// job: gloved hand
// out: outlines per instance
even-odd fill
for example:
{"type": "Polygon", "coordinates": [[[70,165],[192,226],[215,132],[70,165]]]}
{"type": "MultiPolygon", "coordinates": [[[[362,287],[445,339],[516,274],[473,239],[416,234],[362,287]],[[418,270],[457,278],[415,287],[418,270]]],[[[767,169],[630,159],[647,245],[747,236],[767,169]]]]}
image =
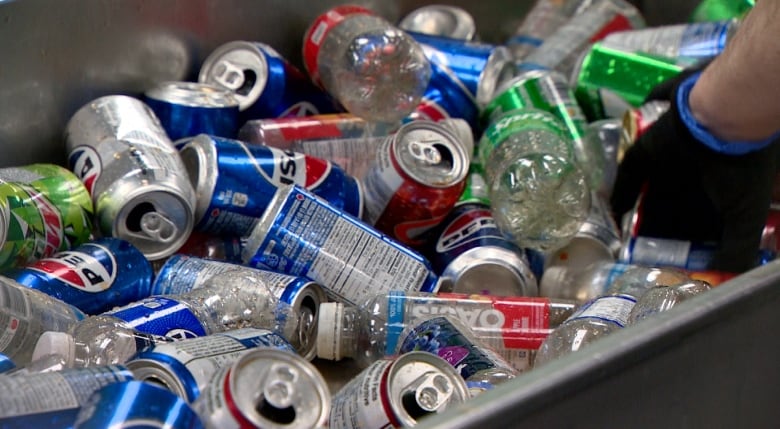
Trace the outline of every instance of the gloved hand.
{"type": "Polygon", "coordinates": [[[639,227],[638,236],[718,243],[715,258],[709,269],[739,273],[752,268],[758,263],[758,252],[761,234],[767,218],[780,151],[780,145],[771,139],[763,142],[731,143],[719,141],[696,123],[688,108],[688,95],[700,73],[693,70],[658,86],[648,98],[660,99],[667,98],[671,103],[671,108],[627,150],[619,166],[615,185],[610,201],[616,221],[620,222],[624,214],[634,207],[640,192],[644,192],[641,210],[643,215],[639,227]]]}

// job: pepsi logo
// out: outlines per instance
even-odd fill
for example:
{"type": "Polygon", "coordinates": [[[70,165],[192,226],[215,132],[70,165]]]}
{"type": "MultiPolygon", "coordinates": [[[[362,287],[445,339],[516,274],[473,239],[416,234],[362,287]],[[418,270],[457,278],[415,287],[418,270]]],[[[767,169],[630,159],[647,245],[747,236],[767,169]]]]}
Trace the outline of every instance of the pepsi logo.
{"type": "Polygon", "coordinates": [[[315,115],[318,115],[319,113],[318,109],[310,102],[303,101],[295,104],[290,107],[277,117],[283,118],[292,117],[303,117],[315,115]]]}
{"type": "Polygon", "coordinates": [[[495,221],[490,211],[486,209],[478,209],[469,211],[460,215],[447,226],[437,242],[436,249],[437,253],[444,253],[471,242],[491,237],[499,239],[503,239],[496,226],[495,221]],[[487,229],[493,230],[484,235],[480,232],[487,229]]]}
{"type": "Polygon", "coordinates": [[[274,168],[271,178],[271,182],[277,185],[288,185],[295,184],[310,189],[316,188],[329,174],[331,169],[331,165],[328,161],[287,150],[282,150],[274,148],[268,148],[272,155],[274,160],[273,164],[274,168]]]}
{"type": "Polygon", "coordinates": [[[117,262],[109,250],[99,244],[88,243],[81,246],[90,248],[90,254],[83,251],[65,251],[48,258],[42,259],[29,266],[28,269],[40,272],[57,279],[70,286],[83,291],[93,293],[99,293],[109,288],[115,282],[117,271],[117,262]],[[97,253],[105,263],[92,255],[97,253]]]}
{"type": "Polygon", "coordinates": [[[195,338],[199,337],[195,333],[189,330],[183,329],[172,329],[165,334],[165,337],[171,338],[175,341],[178,341],[186,339],[195,338]]]}
{"type": "Polygon", "coordinates": [[[85,146],[79,146],[71,152],[69,159],[69,164],[74,173],[84,184],[91,196],[92,195],[95,182],[102,172],[102,165],[100,157],[93,147],[85,146]]]}

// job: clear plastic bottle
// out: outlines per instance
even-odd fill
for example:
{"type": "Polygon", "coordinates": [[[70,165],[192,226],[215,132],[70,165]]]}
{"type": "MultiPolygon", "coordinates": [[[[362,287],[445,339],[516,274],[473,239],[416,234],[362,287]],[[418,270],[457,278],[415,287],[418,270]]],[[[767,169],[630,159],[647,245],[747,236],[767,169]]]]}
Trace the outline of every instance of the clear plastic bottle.
{"type": "Polygon", "coordinates": [[[351,113],[367,120],[376,122],[395,123],[407,116],[418,106],[430,80],[431,67],[420,45],[409,35],[381,17],[362,7],[350,5],[342,5],[331,9],[316,18],[306,33],[303,49],[304,64],[315,82],[319,83],[351,113]]]}
{"type": "Polygon", "coordinates": [[[0,276],[0,352],[20,367],[29,363],[37,340],[46,331],[66,331],[85,318],[85,314],[76,308],[44,293],[21,285],[8,277],[0,276]]]}
{"type": "Polygon", "coordinates": [[[631,4],[624,0],[598,0],[581,13],[575,15],[553,33],[535,50],[524,58],[519,68],[545,68],[557,70],[565,76],[570,76],[578,60],[593,42],[605,36],[610,32],[645,27],[645,21],[638,9],[631,4]]]}
{"type": "Polygon", "coordinates": [[[546,335],[574,312],[576,305],[572,301],[527,297],[500,297],[459,294],[392,291],[370,297],[359,306],[348,306],[338,303],[324,303],[320,305],[317,351],[320,358],[335,360],[349,357],[354,358],[360,367],[366,367],[377,359],[395,354],[403,338],[402,331],[418,322],[437,316],[453,316],[465,324],[481,342],[491,348],[518,371],[529,370],[532,353],[540,346],[546,335]]]}
{"type": "Polygon", "coordinates": [[[599,296],[605,295],[616,279],[635,265],[605,260],[598,260],[582,268],[576,265],[560,264],[552,265],[545,269],[540,281],[540,296],[556,299],[563,299],[574,300],[582,304],[587,302],[599,296]]]}
{"type": "Polygon", "coordinates": [[[291,341],[295,348],[299,319],[288,305],[280,302],[259,279],[232,270],[211,279],[202,287],[184,294],[155,296],[99,315],[89,317],[77,324],[69,332],[48,332],[42,335],[34,351],[34,359],[51,354],[64,356],[69,367],[80,367],[124,363],[138,352],[154,344],[181,338],[201,336],[248,327],[273,330],[291,341]]]}
{"type": "Polygon", "coordinates": [[[648,291],[653,288],[659,286],[674,286],[691,280],[689,276],[684,272],[676,268],[668,267],[659,268],[657,267],[633,266],[628,269],[614,281],[607,293],[608,294],[623,294],[632,296],[638,300],[648,291]]]}
{"type": "Polygon", "coordinates": [[[541,366],[553,360],[577,351],[599,339],[626,326],[629,314],[636,303],[636,299],[629,295],[606,295],[597,298],[585,304],[573,315],[557,328],[551,332],[538,351],[534,364],[536,366],[541,366]]]}
{"type": "Polygon", "coordinates": [[[699,280],[691,280],[672,286],[657,286],[652,288],[645,292],[634,307],[629,315],[627,323],[631,325],[635,324],[658,313],[671,309],[679,303],[709,290],[710,286],[707,282],[699,280]]]}
{"type": "Polygon", "coordinates": [[[589,214],[590,206],[590,190],[585,176],[574,160],[570,138],[560,122],[550,113],[530,107],[508,111],[491,122],[477,146],[479,163],[485,167],[485,176],[494,217],[502,232],[513,239],[520,247],[528,247],[544,252],[561,247],[575,235],[589,214]]]}

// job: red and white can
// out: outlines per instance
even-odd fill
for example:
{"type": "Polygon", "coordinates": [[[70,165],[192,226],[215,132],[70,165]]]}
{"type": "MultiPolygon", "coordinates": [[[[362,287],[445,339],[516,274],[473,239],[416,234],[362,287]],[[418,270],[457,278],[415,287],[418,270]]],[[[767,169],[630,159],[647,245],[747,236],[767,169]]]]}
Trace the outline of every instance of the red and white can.
{"type": "Polygon", "coordinates": [[[444,124],[425,120],[420,120],[405,124],[397,132],[386,139],[378,149],[376,161],[364,179],[365,195],[365,221],[383,232],[408,245],[418,245],[422,234],[441,222],[459,199],[464,190],[469,169],[469,155],[450,127],[444,124]]]}
{"type": "Polygon", "coordinates": [[[420,417],[444,411],[453,404],[466,402],[471,397],[466,384],[457,371],[446,361],[432,353],[416,351],[403,354],[399,357],[378,360],[360,373],[334,395],[329,421],[329,428],[350,429],[382,429],[398,427],[414,427],[420,417]]]}

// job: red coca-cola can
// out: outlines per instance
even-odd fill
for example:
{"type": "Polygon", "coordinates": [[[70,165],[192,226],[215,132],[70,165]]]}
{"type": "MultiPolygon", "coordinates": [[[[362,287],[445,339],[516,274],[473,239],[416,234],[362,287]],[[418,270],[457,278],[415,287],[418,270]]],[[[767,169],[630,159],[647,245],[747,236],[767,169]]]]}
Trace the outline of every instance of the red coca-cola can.
{"type": "Polygon", "coordinates": [[[376,160],[364,180],[365,193],[365,221],[373,225],[379,230],[408,245],[415,246],[422,244],[422,234],[442,221],[459,199],[465,188],[470,163],[468,154],[451,129],[445,125],[427,120],[420,120],[405,124],[393,135],[384,140],[378,149],[376,160]]]}

